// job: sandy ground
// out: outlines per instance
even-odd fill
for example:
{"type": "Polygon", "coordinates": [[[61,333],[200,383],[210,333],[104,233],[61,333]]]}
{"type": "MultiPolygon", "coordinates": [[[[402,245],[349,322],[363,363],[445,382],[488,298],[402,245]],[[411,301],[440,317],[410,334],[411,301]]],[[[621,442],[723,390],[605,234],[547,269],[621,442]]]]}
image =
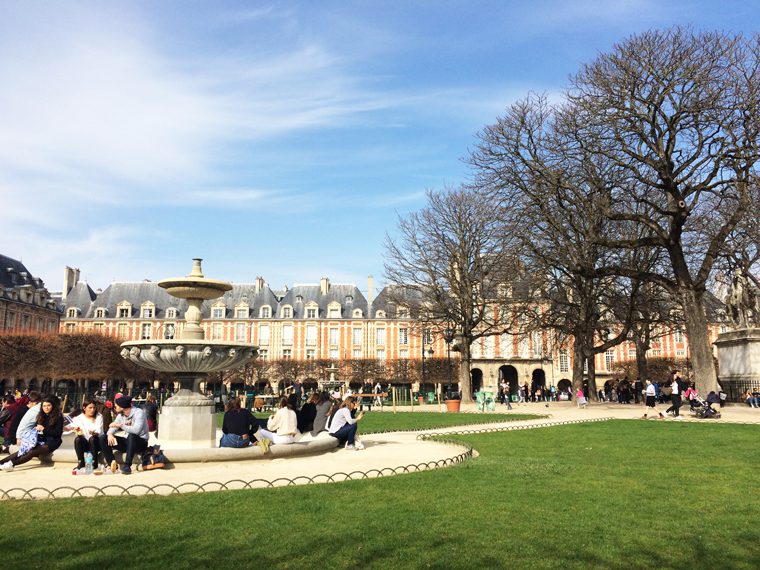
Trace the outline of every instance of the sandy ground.
{"type": "MultiPolygon", "coordinates": [[[[465,448],[416,439],[419,432],[397,432],[385,434],[373,434],[360,437],[367,449],[360,451],[338,449],[318,455],[258,460],[177,464],[173,469],[135,472],[131,475],[105,475],[75,476],[71,474],[73,465],[59,462],[53,465],[44,465],[34,460],[9,472],[0,472],[0,498],[50,497],[50,491],[57,497],[130,494],[212,491],[225,488],[262,487],[297,483],[340,481],[349,478],[362,478],[364,472],[369,476],[387,475],[435,467],[464,453],[465,448]]],[[[644,411],[642,405],[592,404],[586,409],[579,409],[572,403],[563,402],[550,404],[532,403],[513,407],[516,413],[549,414],[549,418],[519,423],[530,425],[558,424],[569,421],[609,418],[639,419],[644,411]]],[[[760,423],[760,409],[752,409],[746,406],[732,405],[722,409],[722,418],[718,420],[697,420],[684,413],[685,422],[760,423]]],[[[440,432],[508,426],[513,422],[434,430],[440,432]]],[[[463,406],[463,413],[477,413],[472,406],[463,406]]],[[[438,406],[422,406],[423,411],[438,411],[438,406]]],[[[497,404],[496,412],[505,412],[505,407],[497,404]]],[[[677,421],[669,417],[666,421],[677,421]]]]}

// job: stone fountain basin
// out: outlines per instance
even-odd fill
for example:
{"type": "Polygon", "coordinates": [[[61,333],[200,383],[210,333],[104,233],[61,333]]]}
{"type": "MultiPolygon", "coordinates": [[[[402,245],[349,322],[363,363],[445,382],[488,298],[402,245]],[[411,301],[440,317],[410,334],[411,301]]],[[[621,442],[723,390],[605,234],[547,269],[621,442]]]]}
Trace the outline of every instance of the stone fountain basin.
{"type": "Polygon", "coordinates": [[[122,343],[121,356],[139,365],[156,371],[183,374],[204,374],[230,368],[238,368],[256,357],[258,350],[257,346],[241,342],[218,341],[201,339],[190,339],[168,340],[149,339],[149,340],[130,341],[122,343]]]}
{"type": "Polygon", "coordinates": [[[227,282],[199,277],[189,277],[170,278],[159,281],[158,286],[164,289],[172,296],[176,298],[187,299],[198,299],[207,300],[216,299],[232,289],[232,285],[227,282]]]}

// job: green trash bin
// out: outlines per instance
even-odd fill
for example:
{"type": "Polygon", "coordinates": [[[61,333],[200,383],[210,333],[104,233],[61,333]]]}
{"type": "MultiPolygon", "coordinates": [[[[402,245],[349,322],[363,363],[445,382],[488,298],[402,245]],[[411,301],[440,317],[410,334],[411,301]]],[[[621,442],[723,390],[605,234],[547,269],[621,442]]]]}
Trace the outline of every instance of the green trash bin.
{"type": "Polygon", "coordinates": [[[495,411],[495,405],[494,394],[491,392],[484,392],[484,407],[491,411],[495,411]]]}
{"type": "Polygon", "coordinates": [[[432,404],[436,403],[436,397],[435,392],[427,392],[426,397],[427,395],[427,402],[428,404],[432,404]]]}
{"type": "Polygon", "coordinates": [[[484,411],[486,398],[485,397],[485,393],[481,391],[475,393],[476,401],[476,406],[478,411],[484,411]]]}

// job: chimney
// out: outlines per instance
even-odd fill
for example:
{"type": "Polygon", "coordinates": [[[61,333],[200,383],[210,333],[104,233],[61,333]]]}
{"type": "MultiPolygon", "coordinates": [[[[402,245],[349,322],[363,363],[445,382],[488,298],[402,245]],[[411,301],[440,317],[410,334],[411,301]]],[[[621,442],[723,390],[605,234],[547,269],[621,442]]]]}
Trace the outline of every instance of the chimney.
{"type": "Polygon", "coordinates": [[[80,275],[80,270],[76,269],[66,266],[64,273],[64,280],[62,294],[62,298],[65,303],[68,294],[77,283],[78,283],[80,275]]]}
{"type": "Polygon", "coordinates": [[[320,280],[320,291],[322,295],[327,295],[328,292],[330,288],[330,282],[328,278],[323,276],[320,280]]]}
{"type": "Polygon", "coordinates": [[[264,289],[265,283],[262,277],[261,276],[257,276],[255,280],[255,282],[254,289],[255,293],[259,293],[264,289]]]}
{"type": "Polygon", "coordinates": [[[371,305],[373,301],[373,293],[374,279],[372,275],[368,275],[368,291],[367,300],[368,306],[372,306],[371,305]]]}

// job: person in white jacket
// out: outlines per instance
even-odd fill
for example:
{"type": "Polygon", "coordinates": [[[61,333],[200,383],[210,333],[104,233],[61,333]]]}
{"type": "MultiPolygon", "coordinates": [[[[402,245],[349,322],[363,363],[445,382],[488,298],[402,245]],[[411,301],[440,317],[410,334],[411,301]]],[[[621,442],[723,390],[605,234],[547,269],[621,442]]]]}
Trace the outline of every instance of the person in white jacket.
{"type": "Polygon", "coordinates": [[[298,433],[298,422],[296,413],[289,405],[288,398],[282,397],[279,401],[277,412],[268,418],[267,425],[267,429],[259,429],[254,435],[263,452],[267,453],[270,444],[293,444],[298,433]]]}
{"type": "Polygon", "coordinates": [[[74,417],[72,421],[69,425],[64,427],[65,431],[75,432],[74,447],[78,461],[77,469],[83,468],[85,464],[84,456],[87,451],[91,453],[96,466],[97,464],[97,458],[100,451],[99,437],[103,432],[103,418],[102,414],[98,413],[98,404],[96,400],[92,399],[83,403],[82,409],[82,413],[74,417]]]}
{"type": "Polygon", "coordinates": [[[345,444],[345,448],[349,450],[364,450],[364,445],[356,439],[357,428],[358,428],[357,422],[361,420],[363,416],[362,412],[358,413],[354,419],[350,413],[356,408],[356,403],[354,397],[348,397],[343,402],[340,408],[331,415],[328,424],[328,431],[330,435],[338,440],[339,444],[345,444]]]}

